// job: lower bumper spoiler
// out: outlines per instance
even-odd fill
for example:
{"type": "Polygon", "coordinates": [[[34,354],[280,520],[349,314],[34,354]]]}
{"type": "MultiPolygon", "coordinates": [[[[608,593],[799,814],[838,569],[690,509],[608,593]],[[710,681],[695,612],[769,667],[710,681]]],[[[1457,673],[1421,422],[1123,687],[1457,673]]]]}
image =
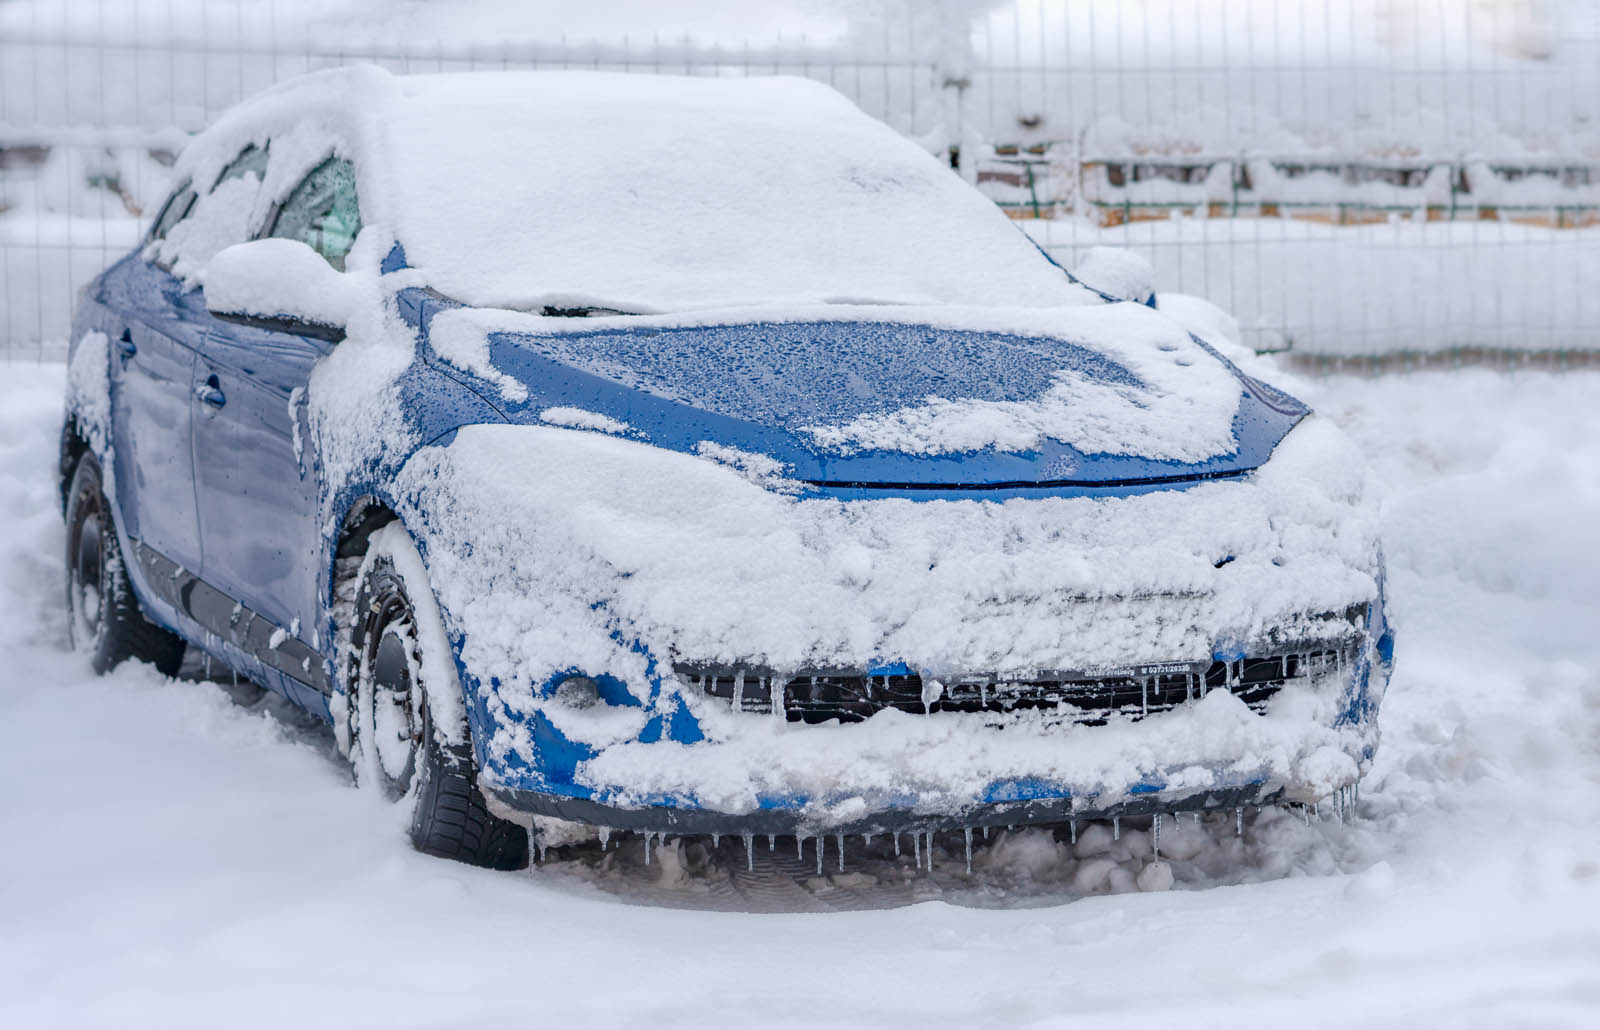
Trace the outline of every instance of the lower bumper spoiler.
{"type": "Polygon", "coordinates": [[[850,821],[824,822],[805,808],[762,808],[740,815],[703,809],[661,806],[619,808],[588,800],[528,791],[485,788],[490,807],[503,817],[525,822],[529,816],[544,816],[617,830],[668,835],[853,835],[904,832],[940,832],[955,829],[1067,823],[1075,819],[1131,818],[1178,812],[1229,811],[1243,807],[1273,805],[1284,799],[1282,786],[1260,783],[1171,796],[1159,792],[1108,799],[1059,797],[977,804],[957,811],[929,812],[906,809],[879,810],[850,821]]]}

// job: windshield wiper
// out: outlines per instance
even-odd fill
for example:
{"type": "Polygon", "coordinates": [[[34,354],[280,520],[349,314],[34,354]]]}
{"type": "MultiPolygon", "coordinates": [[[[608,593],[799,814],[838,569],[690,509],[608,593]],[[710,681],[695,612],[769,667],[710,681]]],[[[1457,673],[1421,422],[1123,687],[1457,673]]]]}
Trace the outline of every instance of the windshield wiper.
{"type": "Polygon", "coordinates": [[[600,306],[568,306],[544,305],[541,310],[542,315],[548,317],[589,317],[623,315],[633,315],[638,313],[600,306]]]}

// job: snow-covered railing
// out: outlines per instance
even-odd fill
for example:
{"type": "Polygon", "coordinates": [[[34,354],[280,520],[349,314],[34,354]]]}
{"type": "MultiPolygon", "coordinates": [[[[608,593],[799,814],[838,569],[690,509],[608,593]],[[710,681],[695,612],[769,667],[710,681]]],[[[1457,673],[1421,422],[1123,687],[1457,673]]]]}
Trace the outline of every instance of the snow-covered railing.
{"type": "Polygon", "coordinates": [[[1346,157],[1320,154],[1159,155],[1079,156],[1071,144],[988,145],[974,163],[976,185],[1013,217],[1034,218],[1085,216],[1105,226],[1183,216],[1222,217],[1289,217],[1347,225],[1388,221],[1395,216],[1433,221],[1506,220],[1565,229],[1600,225],[1600,162],[1512,157],[1459,159],[1346,157]]]}
{"type": "Polygon", "coordinates": [[[1075,0],[945,0],[923,4],[631,5],[624,25],[601,4],[561,8],[470,0],[447,6],[236,0],[12,0],[0,4],[0,353],[60,353],[77,289],[131,244],[169,186],[166,163],[187,137],[243,97],[304,71],[362,61],[413,74],[499,68],[570,68],[718,76],[799,75],[822,81],[954,166],[1065,260],[1098,242],[1139,248],[1157,267],[1159,289],[1203,293],[1238,314],[1247,338],[1265,349],[1357,354],[1487,347],[1529,352],[1600,347],[1594,281],[1600,281],[1600,4],[1441,0],[1423,16],[1397,4],[1370,11],[1331,0],[1113,4],[1075,0]]]}

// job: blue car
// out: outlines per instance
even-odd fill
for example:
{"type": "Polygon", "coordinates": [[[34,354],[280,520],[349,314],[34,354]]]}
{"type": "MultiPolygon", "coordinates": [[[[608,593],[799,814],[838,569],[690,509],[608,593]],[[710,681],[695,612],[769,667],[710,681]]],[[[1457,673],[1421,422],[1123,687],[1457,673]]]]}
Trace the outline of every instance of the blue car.
{"type": "Polygon", "coordinates": [[[72,638],[101,672],[132,658],[174,674],[188,647],[328,720],[358,779],[411,809],[411,838],[421,851],[501,869],[526,864],[530,844],[590,833],[785,835],[808,838],[1126,817],[1349,799],[1377,747],[1376,712],[1393,658],[1371,481],[1349,442],[1301,402],[1247,373],[1220,312],[1192,298],[1155,296],[1137,258],[1098,250],[1067,272],[944,164],[815,82],[550,72],[403,77],[360,67],[308,75],[243,103],[188,146],[146,241],[88,285],[75,317],[60,461],[72,638]]]}

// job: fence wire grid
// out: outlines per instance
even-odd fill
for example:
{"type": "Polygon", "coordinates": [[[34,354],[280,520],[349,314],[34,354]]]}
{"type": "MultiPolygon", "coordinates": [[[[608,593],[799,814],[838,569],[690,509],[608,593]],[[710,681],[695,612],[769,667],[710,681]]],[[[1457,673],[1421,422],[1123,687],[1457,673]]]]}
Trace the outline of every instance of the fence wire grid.
{"type": "Polygon", "coordinates": [[[952,166],[1067,266],[1093,244],[1128,246],[1152,260],[1161,290],[1202,295],[1234,313],[1248,344],[1316,359],[1419,360],[1512,352],[1548,365],[1591,360],[1600,334],[1600,11],[1596,0],[1382,0],[1224,3],[1219,0],[889,0],[800,13],[700,17],[685,35],[656,7],[624,29],[645,8],[572,3],[383,5],[375,0],[0,0],[0,348],[9,358],[52,359],[64,353],[75,295],[100,269],[136,245],[167,193],[173,156],[223,109],[277,81],[316,69],[367,61],[401,73],[554,68],[726,76],[799,75],[824,81],[952,166]]]}

